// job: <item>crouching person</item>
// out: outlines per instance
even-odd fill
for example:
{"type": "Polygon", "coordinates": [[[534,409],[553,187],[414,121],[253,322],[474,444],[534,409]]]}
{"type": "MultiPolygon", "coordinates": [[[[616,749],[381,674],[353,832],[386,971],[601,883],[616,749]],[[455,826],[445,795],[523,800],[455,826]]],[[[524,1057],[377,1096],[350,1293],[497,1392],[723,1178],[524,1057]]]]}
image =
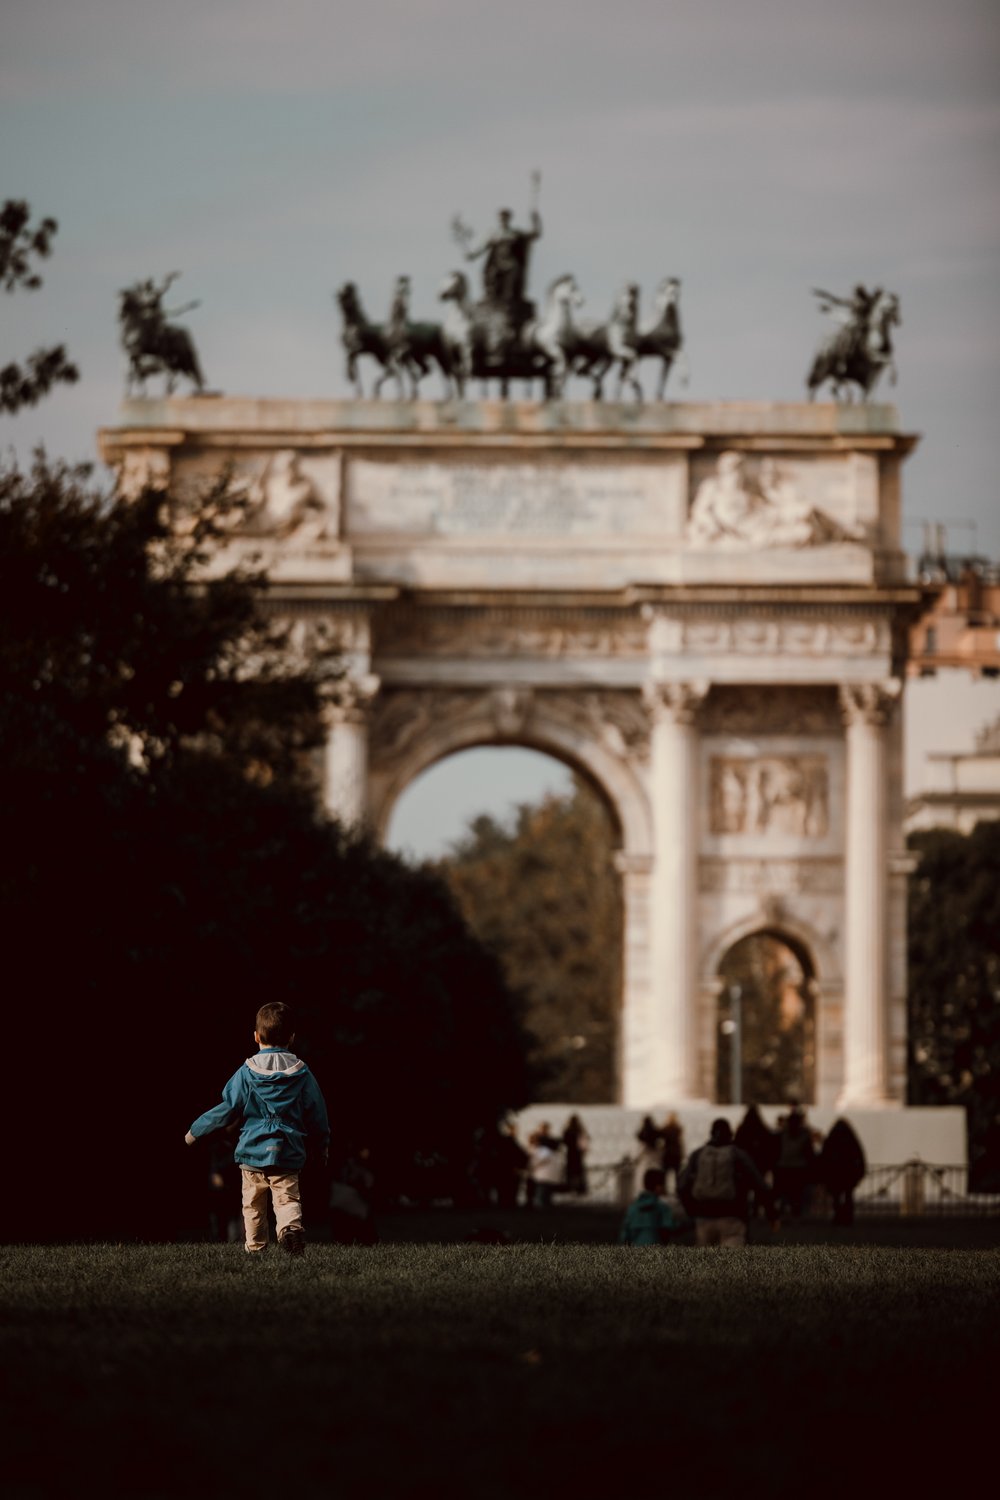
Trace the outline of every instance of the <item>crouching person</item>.
{"type": "Polygon", "coordinates": [[[298,1174],[306,1161],[307,1144],[314,1144],[321,1161],[326,1162],[330,1135],[325,1101],[308,1066],[290,1050],[295,1038],[290,1008],[281,1002],[264,1005],[257,1013],[254,1036],[259,1050],[242,1065],[225,1086],[221,1102],[195,1120],[184,1140],[192,1146],[199,1138],[239,1120],[241,1127],[233,1158],[242,1171],[242,1200],[246,1252],[253,1254],[264,1252],[268,1243],[268,1207],[273,1205],[279,1247],[291,1255],[301,1255],[305,1248],[298,1174]]]}
{"type": "Polygon", "coordinates": [[[669,1243],[678,1226],[671,1205],[665,1201],[666,1173],[663,1169],[649,1168],[643,1174],[643,1189],[627,1208],[619,1233],[619,1243],[629,1245],[660,1245],[669,1243]]]}
{"type": "Polygon", "coordinates": [[[692,1153],[679,1178],[678,1191],[684,1207],[695,1221],[695,1245],[733,1247],[746,1245],[748,1213],[748,1198],[751,1191],[763,1202],[773,1223],[774,1213],[772,1195],[765,1181],[748,1155],[733,1144],[733,1132],[727,1120],[721,1117],[713,1123],[708,1143],[692,1153]]]}

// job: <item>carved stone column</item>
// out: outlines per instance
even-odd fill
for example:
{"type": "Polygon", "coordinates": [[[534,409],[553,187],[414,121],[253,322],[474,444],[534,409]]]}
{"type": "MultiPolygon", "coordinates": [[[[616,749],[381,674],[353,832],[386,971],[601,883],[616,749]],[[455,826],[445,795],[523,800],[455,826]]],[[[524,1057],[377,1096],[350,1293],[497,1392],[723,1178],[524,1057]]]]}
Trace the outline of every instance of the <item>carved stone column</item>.
{"type": "Polygon", "coordinates": [[[845,868],[845,989],[843,1031],[843,1083],[838,1106],[875,1106],[888,1103],[887,1054],[888,907],[887,857],[888,835],[886,727],[901,688],[898,680],[883,685],[869,684],[841,687],[841,700],[847,731],[847,802],[845,868]]]}
{"type": "Polygon", "coordinates": [[[368,817],[368,716],[371,704],[380,686],[379,678],[371,673],[360,676],[348,676],[332,685],[328,692],[324,708],[327,737],[324,757],[323,804],[326,811],[346,827],[361,827],[368,817]]]}
{"type": "Polygon", "coordinates": [[[652,718],[651,749],[651,784],[655,848],[651,914],[652,992],[649,1081],[653,1097],[648,1100],[673,1106],[699,1099],[697,1041],[696,926],[697,875],[697,711],[707,691],[707,684],[649,684],[644,693],[652,718]]]}

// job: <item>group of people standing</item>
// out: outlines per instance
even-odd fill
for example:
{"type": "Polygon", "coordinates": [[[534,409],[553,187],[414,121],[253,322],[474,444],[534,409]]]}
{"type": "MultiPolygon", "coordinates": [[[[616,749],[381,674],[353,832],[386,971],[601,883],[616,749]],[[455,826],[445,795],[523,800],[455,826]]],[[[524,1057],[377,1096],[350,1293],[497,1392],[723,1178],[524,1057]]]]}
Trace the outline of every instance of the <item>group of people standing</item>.
{"type": "Polygon", "coordinates": [[[783,1214],[797,1220],[807,1211],[813,1190],[819,1186],[828,1196],[835,1224],[850,1225],[853,1221],[853,1193],[867,1171],[863,1147],[846,1119],[838,1119],[824,1139],[810,1128],[804,1111],[796,1100],[772,1130],[755,1106],[751,1106],[735,1131],[724,1117],[713,1122],[708,1141],[690,1154],[679,1170],[674,1164],[674,1131],[667,1133],[647,1116],[636,1135],[641,1147],[642,1188],[627,1211],[618,1237],[623,1244],[664,1244],[693,1222],[696,1245],[734,1246],[746,1243],[748,1221],[761,1212],[776,1226],[783,1214]],[[667,1200],[667,1180],[670,1169],[675,1173],[675,1197],[667,1200]],[[663,1140],[667,1139],[671,1163],[668,1169],[663,1140]]]}

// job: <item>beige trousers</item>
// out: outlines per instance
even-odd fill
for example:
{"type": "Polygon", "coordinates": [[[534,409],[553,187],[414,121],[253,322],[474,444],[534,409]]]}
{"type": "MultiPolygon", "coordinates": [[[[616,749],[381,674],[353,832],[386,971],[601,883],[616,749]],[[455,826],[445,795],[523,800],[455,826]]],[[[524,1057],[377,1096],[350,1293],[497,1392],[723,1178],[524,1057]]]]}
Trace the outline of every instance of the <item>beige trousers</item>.
{"type": "Polygon", "coordinates": [[[695,1219],[695,1236],[696,1246],[740,1247],[746,1244],[747,1225],[740,1219],[735,1217],[722,1217],[711,1219],[695,1219]]]}
{"type": "Polygon", "coordinates": [[[291,1226],[301,1227],[302,1215],[298,1173],[268,1172],[242,1167],[242,1201],[247,1251],[256,1253],[266,1249],[268,1242],[268,1228],[267,1215],[270,1198],[273,1204],[278,1239],[291,1226]]]}

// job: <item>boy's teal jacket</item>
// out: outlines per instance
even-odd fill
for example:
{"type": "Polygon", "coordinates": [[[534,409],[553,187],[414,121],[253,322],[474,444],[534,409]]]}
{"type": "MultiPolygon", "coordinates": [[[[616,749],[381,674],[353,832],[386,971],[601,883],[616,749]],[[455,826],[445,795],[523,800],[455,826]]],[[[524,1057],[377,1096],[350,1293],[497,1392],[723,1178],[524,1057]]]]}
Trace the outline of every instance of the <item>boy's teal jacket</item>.
{"type": "Polygon", "coordinates": [[[221,1103],[198,1117],[190,1128],[190,1134],[198,1138],[241,1118],[242,1127],[234,1154],[235,1164],[258,1170],[296,1172],[305,1164],[307,1140],[315,1143],[325,1158],[330,1134],[324,1097],[307,1065],[294,1054],[282,1049],[265,1047],[244,1063],[225,1085],[221,1103]]]}
{"type": "Polygon", "coordinates": [[[644,1191],[628,1206],[619,1233],[619,1243],[631,1245],[658,1245],[663,1243],[662,1231],[675,1229],[675,1219],[670,1205],[654,1192],[644,1191]]]}

